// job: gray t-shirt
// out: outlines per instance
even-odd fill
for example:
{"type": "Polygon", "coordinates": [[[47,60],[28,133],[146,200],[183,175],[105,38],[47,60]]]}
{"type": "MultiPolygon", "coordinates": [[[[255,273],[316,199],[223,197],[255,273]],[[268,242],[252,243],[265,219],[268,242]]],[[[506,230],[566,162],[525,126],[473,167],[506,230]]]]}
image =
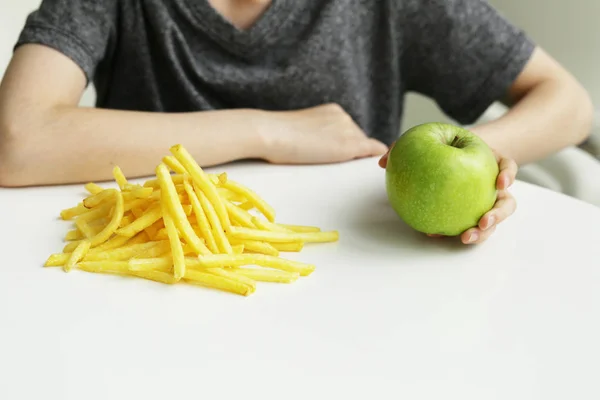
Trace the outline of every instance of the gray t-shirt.
{"type": "Polygon", "coordinates": [[[483,0],[276,0],[249,30],[238,30],[212,8],[208,0],[44,0],[39,8],[29,16],[17,44],[38,43],[57,49],[80,66],[97,91],[97,106],[104,108],[167,112],[179,112],[233,108],[254,108],[268,110],[297,109],[332,102],[340,104],[368,134],[388,144],[397,138],[402,116],[405,92],[414,91],[432,98],[446,114],[460,123],[472,123],[495,101],[502,98],[530,57],[534,46],[530,39],[483,0]]]}

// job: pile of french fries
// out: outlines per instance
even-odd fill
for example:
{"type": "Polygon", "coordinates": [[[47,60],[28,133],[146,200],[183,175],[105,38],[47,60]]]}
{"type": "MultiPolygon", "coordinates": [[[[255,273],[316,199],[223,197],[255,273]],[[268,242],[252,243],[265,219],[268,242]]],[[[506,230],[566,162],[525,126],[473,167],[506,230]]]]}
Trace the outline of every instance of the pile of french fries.
{"type": "Polygon", "coordinates": [[[61,219],[74,221],[74,229],[66,234],[65,240],[69,242],[61,253],[51,255],[45,263],[45,267],[61,267],[67,272],[75,268],[83,271],[143,278],[168,284],[183,282],[226,291],[247,296],[255,292],[257,281],[284,283],[292,283],[302,276],[309,276],[315,269],[314,265],[280,258],[280,252],[300,252],[307,243],[336,242],[339,237],[337,230],[324,232],[317,227],[280,224],[276,222],[274,209],[252,190],[228,178],[226,174],[207,174],[182,145],[174,145],[156,168],[156,179],[148,180],[142,185],[130,184],[118,166],[113,169],[113,175],[119,188],[104,188],[92,182],[84,186],[90,195],[74,207],[61,211],[61,219]]]}

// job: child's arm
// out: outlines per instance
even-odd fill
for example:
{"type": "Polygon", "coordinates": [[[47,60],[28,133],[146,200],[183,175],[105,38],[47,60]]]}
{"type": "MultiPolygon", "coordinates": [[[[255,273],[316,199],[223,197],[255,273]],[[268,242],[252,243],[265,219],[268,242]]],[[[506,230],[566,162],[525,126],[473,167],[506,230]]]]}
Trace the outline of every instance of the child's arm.
{"type": "Polygon", "coordinates": [[[163,156],[168,154],[169,147],[178,143],[184,144],[203,167],[246,158],[263,158],[273,162],[300,163],[315,163],[340,161],[355,158],[382,154],[388,149],[382,144],[367,137],[340,107],[326,106],[301,111],[273,113],[250,110],[230,110],[174,114],[119,111],[77,107],[85,86],[85,76],[77,65],[59,52],[39,45],[24,45],[17,50],[0,87],[0,186],[21,186],[68,183],[110,179],[113,165],[118,164],[129,177],[150,175],[163,156]]]}
{"type": "Polygon", "coordinates": [[[506,114],[497,120],[477,126],[471,129],[478,134],[493,148],[505,157],[514,159],[519,165],[543,158],[568,146],[582,143],[590,132],[593,116],[593,106],[586,90],[563,68],[541,49],[537,48],[529,61],[510,89],[506,103],[510,108],[506,114]]]}
{"type": "Polygon", "coordinates": [[[493,103],[508,97],[513,106],[508,114],[496,121],[473,129],[504,157],[511,158],[521,164],[540,159],[563,148],[579,143],[588,135],[591,116],[590,100],[582,87],[569,73],[535,44],[522,29],[509,21],[486,1],[476,0],[404,0],[410,7],[402,14],[399,22],[404,28],[404,50],[401,62],[406,88],[431,98],[448,116],[462,125],[472,126],[493,103]]]}

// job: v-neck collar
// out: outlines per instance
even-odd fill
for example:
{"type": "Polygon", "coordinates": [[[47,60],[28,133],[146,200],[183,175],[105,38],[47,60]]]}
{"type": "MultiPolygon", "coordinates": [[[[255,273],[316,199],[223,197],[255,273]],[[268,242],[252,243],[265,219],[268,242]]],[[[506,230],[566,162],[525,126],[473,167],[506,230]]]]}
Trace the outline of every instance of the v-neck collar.
{"type": "Polygon", "coordinates": [[[248,55],[275,44],[284,36],[284,31],[292,27],[290,23],[296,18],[298,13],[305,12],[306,7],[302,7],[302,3],[295,0],[274,0],[256,21],[247,29],[241,30],[228,20],[206,0],[186,0],[198,23],[200,28],[206,32],[214,40],[218,42],[230,51],[248,55]]]}

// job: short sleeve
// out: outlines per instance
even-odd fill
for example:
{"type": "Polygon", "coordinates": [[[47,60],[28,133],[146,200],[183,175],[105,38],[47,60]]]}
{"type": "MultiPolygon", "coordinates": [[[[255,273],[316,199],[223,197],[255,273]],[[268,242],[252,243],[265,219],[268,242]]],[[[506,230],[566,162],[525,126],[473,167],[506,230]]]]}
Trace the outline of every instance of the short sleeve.
{"type": "Polygon", "coordinates": [[[410,5],[404,11],[402,19],[404,49],[401,62],[404,85],[407,91],[420,93],[433,99],[446,114],[460,123],[470,124],[476,121],[494,102],[503,98],[530,58],[535,47],[532,41],[522,30],[511,23],[484,0],[406,0],[410,5]]]}
{"type": "Polygon", "coordinates": [[[108,47],[116,35],[117,5],[117,0],[43,0],[39,8],[29,15],[17,41],[15,48],[25,44],[40,44],[53,48],[73,60],[84,72],[88,82],[92,80],[98,66],[106,55],[108,47]]]}

